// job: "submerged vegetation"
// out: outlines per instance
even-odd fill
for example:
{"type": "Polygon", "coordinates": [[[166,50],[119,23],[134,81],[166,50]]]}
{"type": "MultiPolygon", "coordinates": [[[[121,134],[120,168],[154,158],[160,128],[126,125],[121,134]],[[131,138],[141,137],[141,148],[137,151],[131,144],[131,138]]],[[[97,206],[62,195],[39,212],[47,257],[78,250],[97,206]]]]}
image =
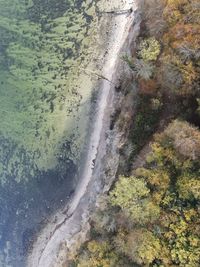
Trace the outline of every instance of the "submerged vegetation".
{"type": "Polygon", "coordinates": [[[124,159],[127,163],[124,169],[119,171],[120,174],[114,186],[108,194],[101,197],[96,210],[91,217],[91,229],[89,241],[83,244],[77,255],[74,255],[70,266],[113,267],[143,266],[156,267],[178,266],[183,267],[198,267],[200,262],[200,230],[199,226],[200,212],[200,115],[199,111],[200,85],[200,6],[198,0],[148,0],[140,3],[142,18],[140,35],[131,57],[123,56],[124,60],[131,68],[138,89],[137,102],[133,117],[127,117],[131,125],[127,142],[131,145],[132,150],[129,157],[124,159]],[[144,150],[145,146],[149,147],[144,154],[144,150]],[[137,158],[142,158],[139,163],[137,158]]]}
{"type": "Polygon", "coordinates": [[[95,1],[61,0],[0,0],[0,120],[1,124],[0,131],[0,212],[1,216],[0,225],[0,266],[11,266],[20,267],[24,266],[24,257],[29,247],[35,232],[45,223],[46,218],[66,201],[77,182],[77,170],[86,140],[92,89],[92,79],[80,70],[93,63],[91,52],[95,47],[97,19],[95,13],[96,5],[95,1]]]}
{"type": "MultiPolygon", "coordinates": [[[[8,1],[0,0],[0,31],[1,35],[0,46],[0,62],[1,66],[0,75],[0,106],[1,127],[0,132],[2,148],[0,154],[0,180],[1,186],[9,181],[9,176],[14,176],[16,181],[25,181],[36,174],[35,172],[54,168],[58,163],[59,152],[63,142],[65,142],[64,135],[72,136],[77,124],[78,116],[78,110],[82,96],[78,90],[75,75],[78,71],[78,67],[89,52],[87,48],[89,40],[89,30],[88,26],[92,19],[92,2],[87,8],[68,0],[47,2],[43,1],[8,1]]],[[[75,161],[78,156],[80,147],[68,149],[68,158],[75,161]]]]}

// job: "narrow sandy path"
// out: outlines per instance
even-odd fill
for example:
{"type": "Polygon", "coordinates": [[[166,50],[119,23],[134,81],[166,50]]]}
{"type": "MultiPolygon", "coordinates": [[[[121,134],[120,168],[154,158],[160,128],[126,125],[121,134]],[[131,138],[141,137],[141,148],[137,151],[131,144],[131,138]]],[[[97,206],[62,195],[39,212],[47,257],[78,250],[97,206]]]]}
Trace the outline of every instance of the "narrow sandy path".
{"type": "MultiPolygon", "coordinates": [[[[73,241],[73,237],[80,229],[85,217],[87,217],[89,211],[90,193],[92,187],[88,186],[92,178],[94,171],[98,172],[98,166],[94,169],[93,162],[94,158],[98,163],[105,152],[105,132],[106,130],[104,126],[106,116],[105,112],[110,100],[109,98],[110,92],[113,88],[113,84],[104,79],[102,82],[101,94],[99,98],[98,109],[96,114],[96,118],[94,122],[92,135],[91,136],[88,154],[81,181],[78,185],[76,191],[68,209],[67,214],[65,214],[61,211],[56,214],[57,220],[56,222],[48,223],[47,225],[39,235],[28,258],[27,267],[58,267],[60,260],[58,256],[61,244],[66,243],[68,248],[73,241]]],[[[133,22],[133,12],[114,16],[113,18],[114,22],[110,40],[107,51],[107,58],[102,73],[103,76],[112,81],[114,77],[119,57],[120,51],[128,35],[131,26],[133,22]]],[[[123,5],[123,9],[129,9],[133,5],[127,1],[123,5]]]]}

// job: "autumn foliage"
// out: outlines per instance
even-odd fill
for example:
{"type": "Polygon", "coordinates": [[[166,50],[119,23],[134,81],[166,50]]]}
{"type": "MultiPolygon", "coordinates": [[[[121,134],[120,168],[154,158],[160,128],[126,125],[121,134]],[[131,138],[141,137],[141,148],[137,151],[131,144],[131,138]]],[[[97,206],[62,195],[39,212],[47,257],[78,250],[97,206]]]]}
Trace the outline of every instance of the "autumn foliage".
{"type": "Polygon", "coordinates": [[[133,128],[129,140],[133,150],[131,161],[132,165],[134,157],[151,137],[151,151],[147,153],[144,162],[140,168],[124,170],[127,175],[120,175],[111,191],[101,202],[98,209],[91,218],[92,229],[91,234],[91,240],[85,244],[74,262],[75,266],[81,267],[88,266],[105,267],[109,266],[122,267],[140,266],[149,267],[198,267],[200,263],[200,207],[200,132],[199,128],[200,124],[200,7],[199,0],[141,0],[143,17],[141,34],[137,41],[137,46],[132,57],[123,56],[133,72],[134,80],[137,84],[139,91],[135,115],[133,119],[133,128]],[[165,128],[154,134],[160,118],[164,121],[165,128]],[[196,126],[190,123],[195,118],[196,126]]]}
{"type": "Polygon", "coordinates": [[[161,133],[156,135],[152,147],[152,151],[147,154],[144,167],[134,170],[134,176],[129,177],[121,176],[107,198],[100,204],[100,210],[92,217],[93,233],[95,233],[94,240],[87,243],[86,247],[80,255],[77,260],[78,267],[86,266],[84,262],[87,262],[88,266],[111,266],[135,266],[134,264],[141,266],[179,266],[192,267],[198,266],[200,259],[200,228],[198,224],[200,217],[199,205],[200,195],[200,164],[199,159],[200,145],[200,131],[196,128],[185,122],[175,120],[161,133]],[[196,145],[186,146],[191,139],[196,145]],[[114,227],[110,228],[111,220],[114,227]],[[101,220],[101,227],[98,226],[101,220]]]}

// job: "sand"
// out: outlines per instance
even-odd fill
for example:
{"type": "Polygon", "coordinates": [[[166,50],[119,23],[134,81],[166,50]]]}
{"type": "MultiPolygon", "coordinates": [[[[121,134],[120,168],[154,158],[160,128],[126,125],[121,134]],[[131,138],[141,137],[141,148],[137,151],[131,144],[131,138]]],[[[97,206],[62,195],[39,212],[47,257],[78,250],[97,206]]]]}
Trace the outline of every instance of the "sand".
{"type": "MultiPolygon", "coordinates": [[[[109,80],[102,80],[99,90],[101,90],[98,101],[98,108],[95,115],[95,119],[92,127],[87,157],[80,181],[77,187],[73,198],[65,209],[57,212],[50,221],[38,235],[37,239],[33,245],[33,248],[28,257],[27,262],[27,267],[57,267],[62,266],[65,256],[67,257],[67,249],[64,250],[66,254],[62,256],[60,252],[63,245],[70,250],[70,248],[75,242],[74,237],[81,229],[83,225],[87,226],[87,219],[90,212],[90,201],[94,202],[100,188],[96,187],[96,193],[94,189],[98,182],[94,176],[100,169],[101,160],[105,154],[106,132],[108,125],[108,120],[107,116],[109,116],[108,107],[112,105],[112,90],[114,90],[115,85],[111,81],[115,81],[116,70],[118,61],[121,56],[120,52],[128,35],[134,19],[134,12],[126,12],[121,14],[105,14],[107,20],[109,15],[112,20],[112,27],[106,30],[109,36],[106,51],[106,56],[101,75],[107,78],[109,80]]],[[[119,6],[119,9],[126,10],[132,7],[134,10],[133,2],[112,0],[119,6]]],[[[107,1],[108,6],[103,5],[105,10],[111,10],[109,6],[109,1],[107,1]]]]}

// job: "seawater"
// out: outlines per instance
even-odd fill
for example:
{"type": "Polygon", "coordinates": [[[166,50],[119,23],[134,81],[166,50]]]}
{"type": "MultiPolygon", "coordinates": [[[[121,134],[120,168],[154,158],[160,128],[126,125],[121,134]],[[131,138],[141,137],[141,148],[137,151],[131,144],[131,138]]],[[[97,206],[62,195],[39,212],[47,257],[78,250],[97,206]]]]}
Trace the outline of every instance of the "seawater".
{"type": "Polygon", "coordinates": [[[88,66],[91,60],[90,55],[93,50],[91,44],[95,35],[94,29],[96,1],[66,0],[0,0],[0,267],[25,267],[24,259],[38,230],[48,221],[48,217],[62,204],[73,191],[77,182],[78,167],[86,138],[92,91],[91,87],[92,81],[88,76],[82,73],[88,66]]]}

